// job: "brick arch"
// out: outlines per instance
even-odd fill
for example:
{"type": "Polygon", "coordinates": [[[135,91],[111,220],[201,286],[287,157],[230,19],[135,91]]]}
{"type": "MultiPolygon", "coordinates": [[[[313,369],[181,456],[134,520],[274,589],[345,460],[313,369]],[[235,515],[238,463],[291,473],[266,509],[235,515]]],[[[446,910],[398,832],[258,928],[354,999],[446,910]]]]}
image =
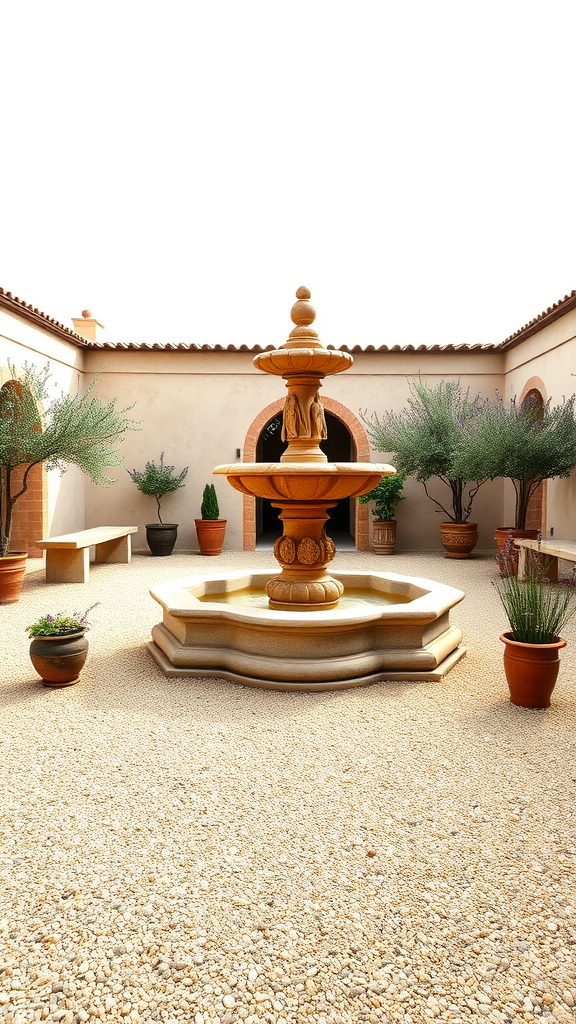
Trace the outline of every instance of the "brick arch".
{"type": "MultiPolygon", "coordinates": [[[[354,443],[357,462],[370,462],[370,447],[366,432],[360,420],[341,403],[322,395],[322,404],[327,411],[344,423],[350,433],[354,443]]],[[[243,450],[243,462],[255,462],[260,434],[268,422],[282,411],[285,400],[282,398],[268,405],[255,417],[246,434],[243,450]]],[[[243,495],[243,549],[248,551],[256,548],[256,499],[248,495],[243,495]]],[[[369,512],[368,505],[357,503],[355,519],[355,542],[357,550],[369,550],[369,512]]]]}
{"type": "MultiPolygon", "coordinates": [[[[526,520],[526,529],[537,530],[545,535],[547,519],[547,482],[545,479],[534,493],[528,504],[526,520]]],[[[542,409],[546,403],[547,397],[545,385],[540,377],[531,377],[525,384],[520,397],[520,404],[524,404],[528,400],[536,401],[542,409]]]]}
{"type": "Polygon", "coordinates": [[[519,404],[523,403],[530,392],[538,392],[545,405],[548,400],[548,394],[544,383],[540,377],[534,376],[529,379],[525,384],[520,395],[519,404]]]}
{"type": "MultiPolygon", "coordinates": [[[[37,542],[45,535],[47,522],[47,494],[46,473],[43,465],[39,463],[30,470],[27,481],[27,489],[17,501],[14,507],[10,546],[10,550],[27,552],[30,557],[41,558],[44,552],[37,547],[37,542]]],[[[21,397],[23,384],[19,381],[11,379],[4,370],[0,375],[0,385],[2,389],[11,388],[21,397]]],[[[23,465],[17,467],[12,474],[11,484],[13,494],[20,489],[27,466],[23,465]]],[[[41,410],[38,410],[38,423],[34,430],[42,431],[41,410]]]]}

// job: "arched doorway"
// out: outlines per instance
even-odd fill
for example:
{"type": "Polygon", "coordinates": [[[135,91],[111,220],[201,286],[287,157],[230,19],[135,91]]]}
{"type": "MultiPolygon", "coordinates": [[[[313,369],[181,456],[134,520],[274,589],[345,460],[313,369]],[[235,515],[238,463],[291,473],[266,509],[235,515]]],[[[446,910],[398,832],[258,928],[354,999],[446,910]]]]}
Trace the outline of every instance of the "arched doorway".
{"type": "MultiPolygon", "coordinates": [[[[355,461],[355,448],[354,441],[346,425],[329,411],[325,410],[328,437],[319,443],[329,462],[346,462],[355,461]]],[[[329,512],[330,518],[326,526],[327,533],[332,538],[339,549],[355,548],[354,531],[354,521],[355,503],[352,499],[341,499],[329,512]]],[[[269,500],[258,498],[256,502],[256,548],[272,548],[275,541],[282,533],[282,525],[278,517],[279,509],[275,508],[269,500]]],[[[279,411],[268,422],[261,431],[257,447],[256,462],[278,463],[287,445],[281,438],[282,417],[279,411]]]]}
{"type": "MultiPolygon", "coordinates": [[[[43,464],[39,463],[31,467],[28,473],[26,490],[14,506],[10,546],[10,551],[25,551],[32,558],[41,558],[45,553],[37,547],[37,542],[45,536],[47,517],[46,482],[43,464]]],[[[22,383],[17,380],[7,380],[2,386],[1,390],[8,398],[9,406],[22,400],[22,383]]],[[[21,489],[28,464],[19,464],[11,473],[10,488],[13,495],[21,489]]],[[[39,414],[37,422],[31,429],[35,431],[42,431],[40,416],[39,414]]]]}
{"type": "MultiPolygon", "coordinates": [[[[367,435],[363,425],[351,411],[341,403],[326,396],[322,396],[325,413],[345,427],[347,433],[348,455],[337,458],[332,450],[326,450],[327,457],[332,461],[347,461],[370,462],[370,449],[367,435]]],[[[258,450],[261,434],[274,418],[281,415],[284,403],[284,399],[279,399],[266,407],[257,415],[246,434],[242,456],[244,462],[258,462],[258,450]]],[[[353,512],[349,512],[349,535],[353,537],[356,550],[368,550],[370,545],[369,540],[369,511],[367,505],[360,505],[353,499],[347,499],[353,512]]],[[[243,495],[243,550],[255,550],[257,533],[256,500],[248,495],[243,495]]],[[[266,461],[278,461],[283,445],[278,436],[276,444],[280,443],[281,449],[279,453],[266,461]]],[[[335,426],[333,433],[340,428],[335,426]]],[[[331,440],[329,427],[329,445],[331,440]]],[[[344,450],[340,441],[340,450],[344,450]]],[[[275,428],[271,433],[276,433],[275,428]]]]}

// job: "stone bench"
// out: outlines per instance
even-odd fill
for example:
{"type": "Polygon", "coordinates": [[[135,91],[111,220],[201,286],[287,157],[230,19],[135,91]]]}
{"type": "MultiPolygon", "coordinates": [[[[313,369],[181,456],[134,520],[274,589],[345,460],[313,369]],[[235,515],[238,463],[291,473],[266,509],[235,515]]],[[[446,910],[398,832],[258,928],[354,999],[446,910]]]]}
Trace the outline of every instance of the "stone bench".
{"type": "Polygon", "coordinates": [[[535,539],[516,539],[515,543],[519,549],[518,575],[522,579],[526,577],[527,567],[527,550],[535,551],[537,555],[550,562],[547,572],[550,582],[558,582],[558,558],[576,563],[576,541],[568,541],[552,538],[548,538],[539,541],[535,539]]]}
{"type": "Polygon", "coordinates": [[[95,563],[129,563],[131,558],[131,534],[138,532],[138,526],[126,527],[98,527],[38,541],[38,547],[46,550],[46,582],[87,583],[89,578],[90,548],[95,546],[95,563]]]}

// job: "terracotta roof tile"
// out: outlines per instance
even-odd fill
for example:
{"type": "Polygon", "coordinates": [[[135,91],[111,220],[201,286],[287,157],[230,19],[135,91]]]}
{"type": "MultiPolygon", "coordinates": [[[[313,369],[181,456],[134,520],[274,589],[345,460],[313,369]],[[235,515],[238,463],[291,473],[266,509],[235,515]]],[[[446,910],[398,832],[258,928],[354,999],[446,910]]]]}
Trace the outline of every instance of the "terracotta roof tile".
{"type": "Polygon", "coordinates": [[[67,327],[31,305],[12,295],[10,291],[6,291],[0,287],[0,307],[8,309],[37,326],[48,330],[52,333],[62,337],[80,347],[88,347],[88,341],[73,330],[67,327]]]}
{"type": "Polygon", "coordinates": [[[521,341],[535,334],[576,307],[576,290],[572,290],[570,294],[559,300],[530,321],[507,338],[501,344],[500,348],[508,348],[513,347],[521,341]]]}

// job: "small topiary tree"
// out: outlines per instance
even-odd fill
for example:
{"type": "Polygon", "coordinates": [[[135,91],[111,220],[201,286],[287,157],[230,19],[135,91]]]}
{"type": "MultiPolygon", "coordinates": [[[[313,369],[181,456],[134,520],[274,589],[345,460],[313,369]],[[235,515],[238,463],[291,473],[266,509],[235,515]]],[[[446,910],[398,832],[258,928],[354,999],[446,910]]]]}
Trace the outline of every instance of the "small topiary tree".
{"type": "Polygon", "coordinates": [[[184,486],[184,480],[188,471],[187,466],[176,476],[174,466],[164,464],[164,452],[162,452],[158,466],[154,461],[147,462],[144,471],[126,470],[142,493],[154,497],[157,503],[158,523],[164,525],[161,518],[161,499],[165,494],[173,492],[184,486]]]}
{"type": "Polygon", "coordinates": [[[204,489],[201,510],[201,516],[202,520],[218,520],[220,517],[219,507],[214,484],[207,484],[204,489]]]}
{"type": "Polygon", "coordinates": [[[405,474],[397,474],[384,476],[375,488],[358,498],[359,503],[367,503],[374,500],[375,507],[372,512],[377,522],[388,522],[393,521],[396,507],[400,501],[405,500],[405,496],[401,494],[406,479],[405,474]]]}
{"type": "Polygon", "coordinates": [[[136,422],[123,416],[132,406],[116,411],[115,399],[105,404],[91,394],[98,377],[91,384],[84,395],[61,395],[54,399],[50,399],[47,387],[50,371],[48,362],[41,371],[33,364],[24,363],[22,371],[8,363],[11,380],[0,389],[0,556],[5,556],[9,549],[15,503],[26,493],[30,472],[34,466],[44,463],[48,469],[59,469],[63,473],[70,464],[78,466],[96,484],[107,486],[114,481],[104,473],[108,467],[121,465],[117,452],[127,431],[138,428],[136,422]],[[25,467],[21,482],[14,491],[15,474],[20,467],[25,467]],[[41,420],[38,409],[44,407],[41,420]]]}

